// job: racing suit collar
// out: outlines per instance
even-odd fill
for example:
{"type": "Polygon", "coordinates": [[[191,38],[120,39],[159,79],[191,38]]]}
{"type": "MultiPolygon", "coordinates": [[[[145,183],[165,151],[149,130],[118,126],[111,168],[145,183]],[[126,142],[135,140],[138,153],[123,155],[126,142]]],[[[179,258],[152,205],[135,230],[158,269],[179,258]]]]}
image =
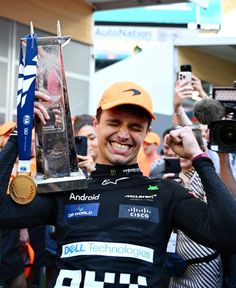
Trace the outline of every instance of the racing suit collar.
{"type": "Polygon", "coordinates": [[[121,166],[115,166],[100,164],[96,164],[96,166],[94,170],[91,174],[91,176],[92,178],[97,177],[105,177],[110,176],[114,177],[131,176],[138,175],[142,175],[142,173],[139,168],[138,164],[134,164],[121,166]]]}

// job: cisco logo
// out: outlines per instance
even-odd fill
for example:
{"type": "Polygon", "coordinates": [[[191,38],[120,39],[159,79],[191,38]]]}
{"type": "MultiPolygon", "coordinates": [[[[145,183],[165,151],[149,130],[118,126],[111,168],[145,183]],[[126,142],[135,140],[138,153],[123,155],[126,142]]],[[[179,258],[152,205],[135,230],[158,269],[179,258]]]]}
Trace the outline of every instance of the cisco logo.
{"type": "Polygon", "coordinates": [[[119,208],[119,218],[135,219],[139,220],[143,220],[159,223],[159,208],[154,207],[150,207],[137,205],[120,205],[119,208]]]}

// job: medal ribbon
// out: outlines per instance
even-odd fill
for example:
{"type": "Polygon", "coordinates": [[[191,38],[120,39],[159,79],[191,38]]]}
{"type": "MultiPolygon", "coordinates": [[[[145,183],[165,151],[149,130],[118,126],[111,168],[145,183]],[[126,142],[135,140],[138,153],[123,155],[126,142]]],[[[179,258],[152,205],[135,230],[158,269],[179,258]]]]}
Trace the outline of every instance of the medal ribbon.
{"type": "Polygon", "coordinates": [[[30,172],[31,141],[32,137],[33,119],[34,100],[35,94],[35,85],[37,66],[37,56],[38,52],[37,45],[37,36],[35,33],[31,36],[30,34],[25,37],[26,41],[25,62],[24,64],[22,42],[21,43],[20,52],[19,69],[18,80],[17,103],[17,117],[18,139],[18,153],[19,155],[18,172],[22,172],[26,173],[30,172]]]}

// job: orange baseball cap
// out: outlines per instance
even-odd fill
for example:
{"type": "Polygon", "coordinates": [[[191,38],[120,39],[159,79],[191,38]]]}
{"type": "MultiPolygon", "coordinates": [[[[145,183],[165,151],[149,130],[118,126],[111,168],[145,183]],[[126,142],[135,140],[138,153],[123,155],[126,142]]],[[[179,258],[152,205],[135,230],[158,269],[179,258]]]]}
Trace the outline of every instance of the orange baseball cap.
{"type": "Polygon", "coordinates": [[[156,118],[154,113],[153,112],[153,108],[152,101],[151,97],[148,92],[143,89],[143,88],[132,82],[118,82],[109,87],[108,89],[104,91],[103,95],[98,104],[97,109],[102,107],[102,110],[106,110],[114,107],[122,105],[127,104],[135,105],[141,107],[147,111],[151,116],[151,117],[154,121],[156,118]]]}
{"type": "Polygon", "coordinates": [[[155,144],[159,145],[160,143],[160,137],[157,133],[153,132],[148,132],[144,140],[144,142],[146,142],[150,144],[155,144]]]}
{"type": "Polygon", "coordinates": [[[8,132],[12,131],[16,126],[16,123],[12,121],[8,122],[7,122],[1,125],[0,128],[0,136],[4,135],[8,132]]]}

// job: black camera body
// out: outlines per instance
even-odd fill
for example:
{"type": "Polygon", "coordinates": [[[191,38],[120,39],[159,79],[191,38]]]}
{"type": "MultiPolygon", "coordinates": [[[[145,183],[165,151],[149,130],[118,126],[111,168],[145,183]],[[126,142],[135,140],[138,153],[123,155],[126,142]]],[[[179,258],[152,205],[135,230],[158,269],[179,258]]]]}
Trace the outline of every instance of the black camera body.
{"type": "Polygon", "coordinates": [[[219,87],[213,88],[213,93],[212,98],[220,102],[224,107],[225,111],[225,115],[224,119],[216,121],[212,121],[209,126],[210,130],[209,148],[214,151],[220,152],[231,153],[236,152],[236,86],[232,87],[219,87]]]}

